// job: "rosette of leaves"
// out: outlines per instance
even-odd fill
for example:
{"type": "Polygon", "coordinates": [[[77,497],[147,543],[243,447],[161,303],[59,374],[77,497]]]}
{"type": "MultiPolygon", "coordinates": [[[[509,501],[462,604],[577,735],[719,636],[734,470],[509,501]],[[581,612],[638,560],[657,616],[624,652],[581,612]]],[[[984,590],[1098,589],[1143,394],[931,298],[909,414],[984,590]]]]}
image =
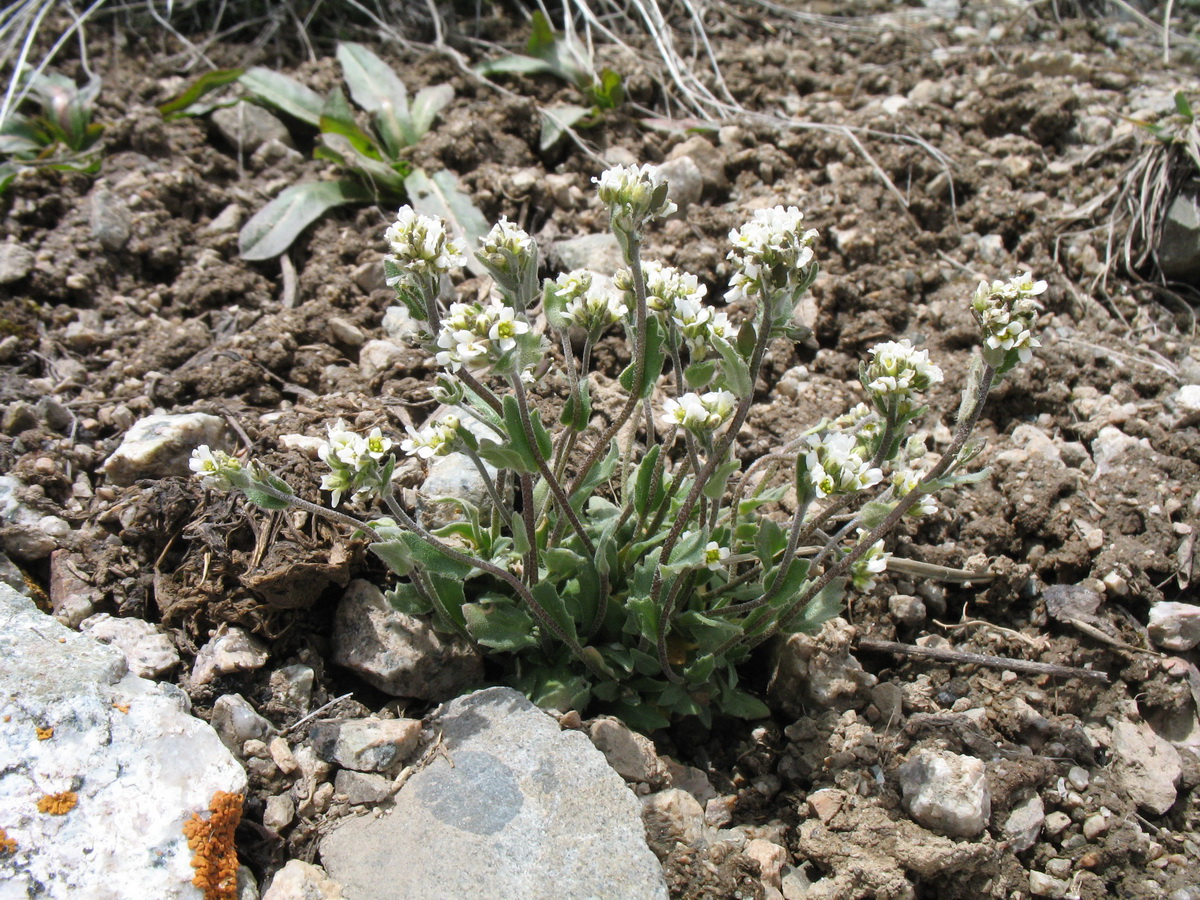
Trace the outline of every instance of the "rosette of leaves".
{"type": "Polygon", "coordinates": [[[595,125],[606,111],[619,107],[625,100],[624,81],[618,73],[605,67],[597,70],[589,54],[571,34],[557,34],[541,10],[533,12],[531,23],[532,31],[526,46],[526,53],[509,55],[476,66],[476,71],[485,76],[501,74],[551,74],[576,87],[584,100],[585,104],[555,104],[543,109],[540,148],[545,151],[557,144],[568,128],[595,125]]]}
{"type": "Polygon", "coordinates": [[[410,98],[404,82],[388,64],[363,45],[345,42],[338,45],[337,53],[349,99],[340,87],[323,97],[293,77],[262,67],[208,73],[178,97],[159,108],[165,116],[198,115],[238,101],[201,102],[204,96],[235,81],[256,102],[274,109],[316,131],[315,158],[333,160],[346,174],[340,178],[300,183],[286,188],[244,224],[239,236],[239,255],[250,261],[270,259],[287,250],[304,229],[338,206],[375,202],[398,204],[407,200],[422,212],[443,216],[471,242],[487,230],[487,224],[458,185],[454,175],[444,170],[430,175],[412,166],[404,152],[428,133],[442,109],[454,98],[451,85],[428,86],[410,98]]]}
{"type": "Polygon", "coordinates": [[[92,173],[99,171],[101,155],[97,145],[104,127],[92,121],[93,106],[101,88],[100,78],[93,77],[82,87],[66,76],[54,73],[38,73],[25,78],[25,106],[35,106],[37,110],[10,112],[0,127],[0,192],[5,188],[22,168],[36,167],[92,173]]]}

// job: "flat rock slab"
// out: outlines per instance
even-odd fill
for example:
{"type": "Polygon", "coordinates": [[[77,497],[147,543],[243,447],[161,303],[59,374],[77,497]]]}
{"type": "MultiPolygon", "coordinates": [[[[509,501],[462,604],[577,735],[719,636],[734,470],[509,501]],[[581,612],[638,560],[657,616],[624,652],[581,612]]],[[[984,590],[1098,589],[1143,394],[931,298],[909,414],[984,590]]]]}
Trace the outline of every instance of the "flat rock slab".
{"type": "Polygon", "coordinates": [[[557,722],[510,688],[489,688],[449,702],[431,724],[441,732],[445,752],[412,777],[396,796],[395,807],[388,816],[350,818],[321,842],[321,858],[328,873],[342,884],[349,900],[444,900],[449,897],[514,898],[533,900],[666,900],[668,893],[660,865],[647,844],[638,800],[583,733],[560,730],[557,722]]]}
{"type": "Polygon", "coordinates": [[[6,585],[0,584],[0,824],[16,848],[0,854],[0,898],[34,897],[55,900],[199,900],[202,891],[193,886],[192,854],[182,828],[194,813],[204,816],[218,790],[239,795],[246,787],[245,771],[221,744],[211,726],[185,713],[186,696],[172,686],[161,685],[129,674],[123,654],[89,637],[69,630],[6,585]]]}

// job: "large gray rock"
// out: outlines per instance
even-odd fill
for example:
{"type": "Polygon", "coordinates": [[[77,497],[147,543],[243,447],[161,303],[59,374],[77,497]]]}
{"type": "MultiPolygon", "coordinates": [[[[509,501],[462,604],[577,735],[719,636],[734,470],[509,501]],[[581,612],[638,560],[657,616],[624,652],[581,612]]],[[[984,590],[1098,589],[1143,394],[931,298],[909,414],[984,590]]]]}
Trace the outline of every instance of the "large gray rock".
{"type": "Polygon", "coordinates": [[[159,685],[130,674],[121,652],[68,629],[36,609],[31,601],[0,583],[0,761],[0,822],[16,845],[14,852],[0,854],[0,896],[7,898],[122,898],[126,900],[196,900],[198,896],[184,826],[194,813],[205,813],[218,790],[239,795],[246,789],[246,775],[208,725],[186,713],[187,697],[172,686],[159,685]]]}
{"type": "Polygon", "coordinates": [[[556,262],[561,270],[587,269],[604,275],[611,276],[624,266],[624,258],[619,244],[615,236],[607,231],[555,242],[551,247],[551,259],[556,262]]]}
{"type": "Polygon", "coordinates": [[[1169,278],[1184,281],[1195,281],[1200,278],[1200,195],[1180,194],[1171,204],[1164,222],[1158,247],[1158,261],[1164,275],[1169,278]]]}
{"type": "Polygon", "coordinates": [[[1147,725],[1124,721],[1117,724],[1113,730],[1110,752],[1112,772],[1118,788],[1143,811],[1156,815],[1162,815],[1174,804],[1177,794],[1176,787],[1182,775],[1182,766],[1179,752],[1167,741],[1158,735],[1147,725]]]}
{"type": "Polygon", "coordinates": [[[245,102],[241,102],[231,107],[218,109],[213,112],[211,118],[213,123],[226,141],[243,152],[251,154],[264,144],[275,139],[288,148],[293,146],[292,138],[285,125],[276,117],[261,107],[245,102]]]}
{"type": "Polygon", "coordinates": [[[481,656],[463,638],[436,632],[429,622],[394,610],[378,588],[362,579],[350,582],[335,614],[333,637],[333,662],[354,671],[367,682],[392,695],[439,701],[447,700],[482,682],[483,672],[481,656]]]}
{"type": "Polygon", "coordinates": [[[193,450],[203,444],[215,448],[226,446],[228,431],[223,418],[203,413],[186,414],[151,416],[140,419],[127,432],[122,442],[104,464],[103,469],[112,483],[121,486],[131,485],[138,479],[190,474],[189,460],[193,450]]]}
{"type": "Polygon", "coordinates": [[[444,752],[407,782],[395,797],[395,808],[388,816],[347,819],[321,842],[321,859],[328,873],[343,885],[347,896],[361,900],[439,900],[452,897],[521,898],[525,900],[573,900],[592,897],[608,900],[666,900],[668,893],[660,866],[646,843],[637,799],[581,732],[561,731],[556,721],[509,688],[490,688],[448,703],[431,724],[441,733],[444,752]]]}

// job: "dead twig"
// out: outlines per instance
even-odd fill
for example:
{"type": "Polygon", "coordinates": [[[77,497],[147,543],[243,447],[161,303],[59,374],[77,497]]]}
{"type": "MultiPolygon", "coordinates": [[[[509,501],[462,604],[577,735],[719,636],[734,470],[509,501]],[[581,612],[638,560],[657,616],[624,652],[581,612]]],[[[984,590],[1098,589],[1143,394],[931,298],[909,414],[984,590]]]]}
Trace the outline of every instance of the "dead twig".
{"type": "Polygon", "coordinates": [[[926,647],[889,641],[861,640],[857,641],[859,650],[930,659],[958,665],[977,665],[1022,673],[1063,678],[1080,678],[1108,683],[1109,679],[1106,673],[1093,670],[1011,658],[991,656],[939,648],[926,647]]]}

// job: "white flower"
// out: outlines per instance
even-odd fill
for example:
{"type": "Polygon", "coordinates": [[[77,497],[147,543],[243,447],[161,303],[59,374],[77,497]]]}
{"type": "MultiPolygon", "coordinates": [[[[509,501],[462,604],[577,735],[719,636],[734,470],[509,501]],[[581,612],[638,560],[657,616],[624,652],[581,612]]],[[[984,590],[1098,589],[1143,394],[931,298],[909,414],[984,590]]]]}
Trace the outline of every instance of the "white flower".
{"type": "Polygon", "coordinates": [[[737,397],[729,391],[712,391],[701,395],[693,392],[684,394],[677,399],[671,398],[665,399],[662,421],[669,426],[680,426],[696,433],[708,433],[719,427],[729,419],[737,405],[737,397]]]}
{"type": "Polygon", "coordinates": [[[450,453],[457,438],[461,420],[456,415],[447,415],[438,421],[419,430],[407,427],[410,438],[401,441],[401,449],[408,455],[426,459],[450,453]]]}
{"type": "Polygon", "coordinates": [[[333,468],[345,466],[351,469],[360,468],[362,458],[367,452],[367,440],[348,430],[343,420],[338,420],[328,426],[328,440],[318,448],[318,457],[333,468]]]}
{"type": "MultiPolygon", "coordinates": [[[[869,591],[876,585],[874,576],[886,571],[891,554],[884,549],[884,542],[880,540],[870,547],[865,554],[852,564],[850,572],[853,585],[858,589],[864,591],[869,591]]],[[[857,531],[860,540],[869,533],[860,527],[857,531]]]]}
{"type": "Polygon", "coordinates": [[[592,180],[598,187],[598,195],[601,201],[608,205],[614,227],[628,231],[638,230],[647,219],[668,216],[677,210],[676,204],[667,199],[667,184],[656,167],[648,165],[618,166],[608,169],[592,180]]]}
{"type": "MultiPolygon", "coordinates": [[[[905,497],[918,488],[924,479],[924,473],[918,468],[909,466],[895,471],[892,476],[892,483],[894,487],[895,495],[898,499],[905,497]]],[[[937,500],[931,495],[924,493],[911,509],[905,515],[916,518],[933,514],[937,512],[937,500]]]]}
{"type": "Polygon", "coordinates": [[[706,425],[710,430],[714,430],[726,422],[732,415],[737,406],[738,401],[736,395],[726,390],[705,392],[700,398],[701,404],[708,414],[706,425]]]}
{"type": "Polygon", "coordinates": [[[831,495],[852,493],[877,484],[882,480],[882,471],[878,468],[869,467],[859,443],[853,435],[842,432],[833,432],[822,437],[812,436],[808,439],[809,449],[806,455],[807,476],[817,498],[823,498],[831,495]]]}
{"type": "Polygon", "coordinates": [[[487,333],[488,338],[497,346],[502,354],[516,347],[516,337],[523,334],[528,333],[530,327],[528,323],[515,317],[514,309],[494,302],[488,310],[494,315],[487,333]]]}
{"type": "Polygon", "coordinates": [[[942,369],[929,362],[928,350],[916,350],[906,338],[902,341],[880,343],[870,349],[871,360],[866,369],[866,388],[880,397],[898,397],[907,401],[915,393],[927,390],[932,384],[941,383],[944,379],[942,369]]]}
{"type": "Polygon", "coordinates": [[[530,236],[522,229],[508,221],[506,217],[502,217],[482,239],[478,258],[507,274],[516,276],[521,268],[536,258],[536,246],[530,236]],[[517,265],[513,271],[513,261],[517,265]]]}
{"type": "Polygon", "coordinates": [[[196,476],[200,477],[205,487],[220,490],[227,490],[233,486],[229,474],[238,473],[242,468],[239,460],[220,450],[213,450],[207,445],[202,445],[194,449],[189,460],[189,467],[196,476]]]}
{"type": "Polygon", "coordinates": [[[972,308],[983,334],[985,360],[995,368],[1009,367],[1016,362],[1026,363],[1032,356],[1032,350],[1040,346],[1032,331],[1041,305],[1034,298],[1047,290],[1046,281],[1034,281],[1028,272],[1004,282],[997,280],[991,283],[981,282],[972,300],[972,308]],[[1015,352],[1015,361],[1010,355],[1015,352]]]}
{"type": "Polygon", "coordinates": [[[393,443],[389,438],[384,437],[379,427],[375,427],[365,439],[365,451],[369,457],[379,462],[391,448],[393,443]]]}
{"type": "Polygon", "coordinates": [[[418,215],[411,207],[406,205],[398,211],[395,222],[386,229],[385,236],[391,251],[387,258],[402,270],[402,274],[389,278],[388,283],[392,285],[418,278],[439,277],[455,266],[463,265],[466,261],[465,252],[460,243],[448,235],[442,219],[418,215]]]}
{"type": "MultiPolygon", "coordinates": [[[[648,310],[658,313],[673,313],[677,303],[681,301],[699,306],[707,293],[707,286],[699,284],[696,275],[650,260],[643,263],[643,276],[645,283],[648,310]]],[[[631,274],[628,269],[620,271],[615,279],[619,289],[624,291],[626,305],[632,308],[637,303],[631,274]]]]}
{"type": "Polygon", "coordinates": [[[720,570],[724,566],[726,561],[730,554],[729,548],[720,546],[716,541],[709,541],[705,548],[705,564],[708,569],[712,571],[720,570]]]}
{"type": "Polygon", "coordinates": [[[589,331],[606,328],[616,323],[628,313],[628,308],[616,292],[603,286],[584,270],[577,270],[568,275],[560,276],[557,282],[565,285],[562,294],[571,297],[566,304],[564,314],[570,323],[589,331]],[[586,280],[569,280],[564,284],[564,280],[575,276],[579,274],[586,275],[586,280]],[[582,285],[581,289],[576,287],[582,285]]]}
{"type": "Polygon", "coordinates": [[[332,493],[331,504],[334,508],[338,506],[343,494],[353,488],[354,480],[352,473],[346,469],[338,469],[322,476],[321,489],[332,493]]]}

